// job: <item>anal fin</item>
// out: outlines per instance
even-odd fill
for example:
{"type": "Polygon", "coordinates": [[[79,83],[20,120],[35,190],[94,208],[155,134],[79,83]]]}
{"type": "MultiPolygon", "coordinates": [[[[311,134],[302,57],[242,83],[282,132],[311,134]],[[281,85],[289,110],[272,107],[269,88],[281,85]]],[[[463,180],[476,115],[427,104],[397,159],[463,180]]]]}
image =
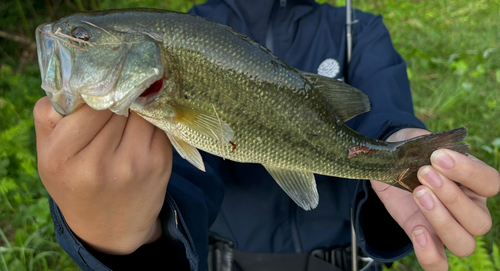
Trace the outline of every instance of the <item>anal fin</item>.
{"type": "Polygon", "coordinates": [[[292,171],[264,165],[264,166],[278,184],[293,201],[299,206],[305,210],[311,210],[317,207],[319,201],[319,197],[316,186],[315,178],[313,173],[309,172],[292,171]]]}
{"type": "Polygon", "coordinates": [[[203,160],[198,150],[194,147],[177,137],[169,133],[166,133],[172,145],[176,150],[178,152],[180,156],[188,161],[197,168],[205,172],[205,169],[203,160]]]}

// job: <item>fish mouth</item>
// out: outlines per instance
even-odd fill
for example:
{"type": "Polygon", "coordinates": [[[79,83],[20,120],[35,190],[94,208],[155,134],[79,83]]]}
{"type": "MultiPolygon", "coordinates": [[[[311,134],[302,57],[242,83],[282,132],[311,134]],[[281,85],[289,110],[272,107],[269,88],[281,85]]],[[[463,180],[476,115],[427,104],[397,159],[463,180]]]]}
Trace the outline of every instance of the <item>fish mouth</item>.
{"type": "Polygon", "coordinates": [[[54,38],[54,34],[52,33],[53,23],[46,23],[37,27],[36,32],[37,53],[39,66],[42,82],[41,88],[44,89],[55,110],[60,114],[64,116],[77,109],[84,103],[81,97],[76,96],[72,94],[68,84],[72,67],[72,63],[69,59],[69,52],[60,46],[58,39],[54,38]]]}
{"type": "MultiPolygon", "coordinates": [[[[93,54],[92,50],[76,50],[68,45],[68,41],[57,35],[59,30],[54,32],[55,23],[46,23],[37,27],[36,36],[38,60],[42,82],[42,86],[56,111],[64,117],[75,111],[85,103],[97,110],[104,110],[108,109],[117,114],[127,116],[130,107],[134,104],[142,106],[152,103],[162,88],[165,76],[163,65],[160,57],[159,48],[150,44],[149,47],[135,43],[122,47],[127,49],[120,57],[115,58],[111,69],[102,72],[103,76],[97,77],[96,81],[81,83],[82,74],[90,74],[85,69],[83,73],[78,68],[79,62],[73,60],[81,59],[88,54],[93,54]],[[142,65],[141,69],[131,69],[135,65],[134,58],[138,60],[138,56],[148,61],[141,61],[142,65]],[[79,53],[80,58],[74,56],[79,53]]],[[[95,72],[97,70],[89,70],[95,72]]]]}
{"type": "Polygon", "coordinates": [[[139,95],[134,101],[131,106],[131,108],[136,108],[143,107],[153,102],[160,92],[162,90],[164,82],[165,76],[154,82],[139,95]]]}

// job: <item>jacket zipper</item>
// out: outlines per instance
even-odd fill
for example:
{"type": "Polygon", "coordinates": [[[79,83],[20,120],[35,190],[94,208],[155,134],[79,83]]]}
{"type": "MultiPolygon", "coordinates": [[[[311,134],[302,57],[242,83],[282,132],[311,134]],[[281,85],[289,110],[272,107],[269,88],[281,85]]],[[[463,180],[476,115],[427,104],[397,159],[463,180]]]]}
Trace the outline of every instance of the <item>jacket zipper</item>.
{"type": "MultiPolygon", "coordinates": [[[[289,218],[291,233],[292,240],[294,249],[296,253],[302,253],[302,246],[301,242],[298,228],[297,223],[297,206],[290,198],[289,200],[290,205],[289,210],[289,218]]],[[[274,41],[273,26],[276,15],[278,8],[281,7],[286,7],[287,0],[279,0],[279,7],[277,5],[273,5],[273,9],[271,13],[271,16],[268,22],[265,45],[271,52],[275,53],[274,49],[274,41]]]]}

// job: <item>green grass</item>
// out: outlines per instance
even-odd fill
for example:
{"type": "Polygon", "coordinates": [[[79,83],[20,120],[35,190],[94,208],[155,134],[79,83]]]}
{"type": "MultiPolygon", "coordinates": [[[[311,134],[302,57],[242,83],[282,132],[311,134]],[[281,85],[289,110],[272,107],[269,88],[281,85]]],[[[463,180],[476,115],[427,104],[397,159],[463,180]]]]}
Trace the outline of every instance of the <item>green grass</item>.
{"type": "MultiPolygon", "coordinates": [[[[413,1],[363,0],[353,2],[356,8],[384,16],[384,21],[390,32],[395,46],[407,62],[416,114],[427,126],[432,131],[442,131],[462,126],[469,128],[469,135],[466,141],[471,145],[471,154],[500,171],[499,155],[500,145],[500,1],[496,0],[467,1],[463,0],[413,1]]],[[[475,254],[463,259],[449,254],[450,270],[500,270],[500,256],[498,248],[500,241],[500,196],[488,199],[488,205],[493,217],[493,228],[486,236],[477,238],[477,248],[475,254]]],[[[420,270],[415,258],[411,256],[398,263],[394,270],[420,270]]]]}
{"type": "MultiPolygon", "coordinates": [[[[407,61],[416,113],[432,131],[442,131],[461,126],[469,128],[467,141],[472,147],[471,153],[495,168],[500,169],[500,0],[479,1],[451,0],[426,1],[422,0],[405,1],[383,0],[353,0],[354,7],[369,12],[383,15],[397,49],[407,61]]],[[[0,39],[0,144],[0,270],[78,270],[69,257],[60,249],[55,240],[47,202],[48,196],[37,174],[32,114],[32,106],[42,94],[36,59],[24,54],[26,48],[14,42],[0,39]]],[[[486,236],[477,238],[479,247],[472,256],[463,259],[450,255],[451,270],[500,270],[500,196],[487,201],[494,220],[493,228],[486,236]]],[[[192,4],[203,0],[182,1],[178,0],[83,0],[74,2],[74,6],[65,6],[66,1],[62,2],[55,14],[59,17],[66,13],[97,6],[104,8],[116,8],[146,6],[183,11],[187,11],[192,4]]],[[[0,2],[0,30],[22,34],[27,25],[16,28],[20,14],[14,2],[0,2]]],[[[51,20],[43,1],[22,2],[28,27],[33,28],[39,23],[51,20]]],[[[413,255],[395,264],[394,270],[421,270],[413,255]]],[[[344,1],[336,1],[338,5],[344,5],[344,1]]]]}

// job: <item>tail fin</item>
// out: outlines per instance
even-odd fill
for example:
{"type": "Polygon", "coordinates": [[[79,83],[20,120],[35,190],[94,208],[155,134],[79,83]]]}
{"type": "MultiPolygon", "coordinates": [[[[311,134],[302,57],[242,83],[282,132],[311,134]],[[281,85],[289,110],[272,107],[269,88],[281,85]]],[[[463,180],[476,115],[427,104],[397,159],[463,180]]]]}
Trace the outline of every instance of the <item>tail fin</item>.
{"type": "Polygon", "coordinates": [[[399,166],[396,167],[401,173],[393,185],[406,190],[412,191],[421,184],[417,178],[417,171],[421,166],[430,164],[430,156],[435,150],[445,148],[464,154],[468,154],[470,148],[467,143],[458,143],[464,141],[467,136],[467,129],[463,127],[447,131],[413,138],[402,142],[401,145],[397,147],[398,154],[401,158],[399,166]]]}

